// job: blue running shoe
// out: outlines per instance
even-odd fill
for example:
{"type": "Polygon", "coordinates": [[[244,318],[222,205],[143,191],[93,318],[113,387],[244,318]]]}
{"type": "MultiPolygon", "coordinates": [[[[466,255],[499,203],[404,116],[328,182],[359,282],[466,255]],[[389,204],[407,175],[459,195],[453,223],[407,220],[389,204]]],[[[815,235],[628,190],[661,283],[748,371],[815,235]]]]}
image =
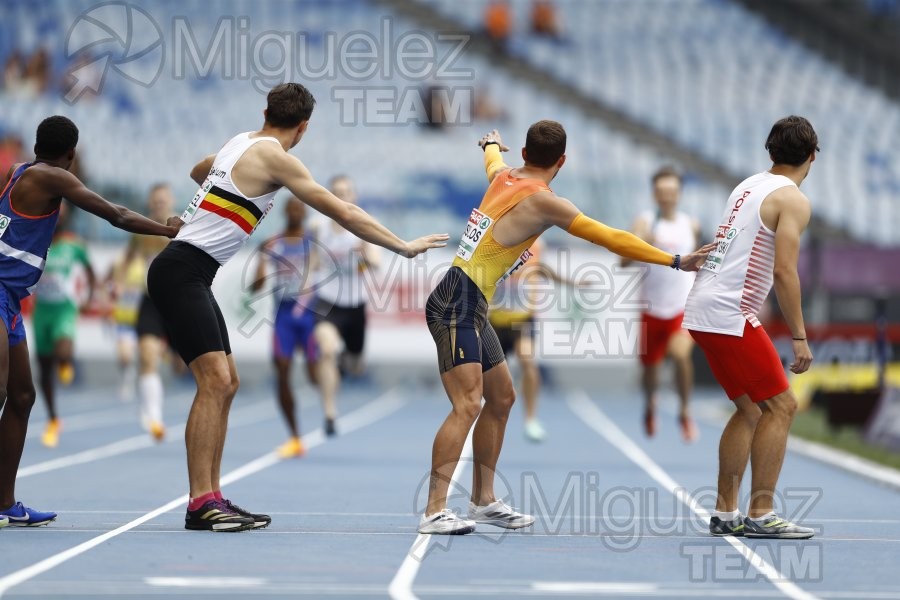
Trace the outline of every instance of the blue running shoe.
{"type": "Polygon", "coordinates": [[[24,506],[21,502],[17,502],[11,507],[0,512],[0,519],[5,518],[9,520],[9,526],[16,526],[33,527],[46,525],[56,520],[57,514],[52,512],[41,512],[24,506]]]}

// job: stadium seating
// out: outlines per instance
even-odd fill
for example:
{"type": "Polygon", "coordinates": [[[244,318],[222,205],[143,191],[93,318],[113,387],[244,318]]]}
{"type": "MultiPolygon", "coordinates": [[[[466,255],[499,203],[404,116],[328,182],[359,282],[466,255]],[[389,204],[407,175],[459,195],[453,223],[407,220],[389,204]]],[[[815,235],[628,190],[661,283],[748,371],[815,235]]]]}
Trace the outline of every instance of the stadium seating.
{"type": "MultiPolygon", "coordinates": [[[[485,185],[475,141],[484,131],[499,125],[514,149],[523,145],[526,126],[540,118],[556,118],[570,129],[569,163],[553,187],[592,213],[616,226],[627,226],[635,212],[649,203],[649,175],[668,159],[563,105],[531,85],[521,83],[477,56],[464,56],[454,67],[472,69],[477,77],[446,81],[406,79],[394,71],[388,78],[374,77],[361,83],[342,75],[323,81],[297,75],[315,94],[319,101],[306,140],[294,151],[322,181],[339,172],[349,172],[357,181],[364,204],[389,221],[401,234],[422,232],[423,222],[456,233],[460,217],[479,199],[485,185]],[[335,88],[388,86],[401,90],[416,90],[429,83],[488,90],[494,102],[509,114],[505,122],[478,121],[433,131],[417,126],[349,126],[341,123],[340,104],[331,97],[335,88]]],[[[195,190],[186,175],[193,164],[206,153],[214,152],[231,134],[260,126],[265,99],[250,80],[223,78],[221,63],[216,63],[206,78],[197,78],[191,62],[185,67],[186,79],[173,77],[172,40],[166,39],[167,60],[159,78],[147,89],[107,72],[103,93],[97,98],[84,98],[69,106],[58,91],[33,100],[4,92],[0,128],[16,131],[26,140],[31,139],[36,122],[46,114],[69,114],[84,132],[81,145],[87,173],[95,181],[125,189],[142,190],[160,180],[172,181],[181,198],[189,198],[195,190]]],[[[304,64],[319,65],[326,59],[325,34],[334,31],[339,39],[353,31],[379,31],[382,10],[360,0],[339,0],[335,2],[271,3],[233,2],[216,5],[222,15],[248,16],[252,35],[267,31],[299,32],[311,39],[304,64]]],[[[44,9],[45,19],[24,19],[27,2],[12,2],[11,16],[1,27],[12,25],[17,47],[27,53],[49,39],[66,39],[67,30],[92,3],[60,0],[44,9]],[[42,22],[40,29],[28,24],[42,22]]],[[[172,36],[172,18],[179,17],[190,23],[202,51],[214,36],[218,20],[209,16],[208,3],[195,1],[165,3],[149,11],[166,36],[172,36]]],[[[692,177],[686,184],[686,206],[714,220],[718,212],[705,210],[713,201],[718,208],[727,191],[692,177]]],[[[393,18],[394,36],[416,29],[412,23],[393,18]]],[[[59,75],[68,58],[58,51],[53,59],[59,75]]],[[[114,237],[120,234],[104,228],[101,235],[114,237]]]]}
{"type": "MultiPolygon", "coordinates": [[[[732,173],[747,174],[765,168],[766,158],[762,145],[771,123],[789,113],[806,115],[818,129],[823,151],[805,188],[819,215],[865,240],[883,244],[900,243],[900,211],[895,204],[900,191],[900,107],[877,90],[865,86],[736,3],[719,0],[688,0],[676,2],[635,2],[627,0],[568,0],[555,3],[565,32],[562,42],[530,35],[528,24],[531,0],[511,0],[516,26],[508,50],[572,85],[621,110],[725,167],[732,173]],[[598,1],[607,8],[600,19],[596,18],[598,1]]],[[[487,0],[423,0],[434,6],[442,13],[478,30],[487,0]]]]}

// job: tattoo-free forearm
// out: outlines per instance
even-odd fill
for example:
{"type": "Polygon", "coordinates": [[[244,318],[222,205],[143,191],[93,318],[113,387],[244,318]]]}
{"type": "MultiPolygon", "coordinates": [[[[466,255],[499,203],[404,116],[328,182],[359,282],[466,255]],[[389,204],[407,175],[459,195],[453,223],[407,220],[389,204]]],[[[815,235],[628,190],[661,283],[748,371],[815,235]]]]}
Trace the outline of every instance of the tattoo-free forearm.
{"type": "Polygon", "coordinates": [[[174,229],[139,214],[124,207],[117,207],[114,215],[108,221],[114,226],[120,229],[134,233],[170,237],[174,235],[174,229]]]}
{"type": "Polygon", "coordinates": [[[776,270],[774,276],[774,286],[778,303],[784,318],[794,338],[806,338],[806,332],[802,313],[801,290],[799,276],[796,269],[786,269],[784,270],[776,270]]]}
{"type": "Polygon", "coordinates": [[[347,210],[343,218],[339,221],[340,225],[364,241],[383,247],[398,254],[402,254],[406,247],[406,243],[391,231],[376,220],[364,210],[352,204],[347,204],[347,210]]]}

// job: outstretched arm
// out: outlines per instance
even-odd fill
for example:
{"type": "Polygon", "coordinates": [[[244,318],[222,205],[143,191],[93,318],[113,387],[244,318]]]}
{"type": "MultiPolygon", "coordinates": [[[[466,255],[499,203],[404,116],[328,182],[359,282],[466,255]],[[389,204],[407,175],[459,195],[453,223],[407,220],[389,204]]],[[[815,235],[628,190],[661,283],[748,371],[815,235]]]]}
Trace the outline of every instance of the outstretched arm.
{"type": "MultiPolygon", "coordinates": [[[[634,222],[631,231],[635,235],[644,241],[651,243],[651,232],[649,224],[642,217],[638,217],[634,222]]],[[[623,267],[629,267],[634,261],[628,258],[622,257],[620,264],[623,267]]]]}
{"type": "Polygon", "coordinates": [[[502,141],[499,131],[494,129],[479,140],[478,145],[484,150],[484,166],[489,183],[492,182],[494,177],[500,172],[510,168],[502,159],[501,153],[510,150],[502,141]]]}
{"type": "Polygon", "coordinates": [[[272,176],[276,183],[285,187],[304,202],[316,210],[331,218],[344,228],[363,240],[380,246],[406,257],[411,258],[430,249],[446,246],[447,234],[433,234],[408,242],[401,239],[358,206],[341,200],[315,181],[306,167],[296,158],[280,150],[273,148],[263,155],[272,176]]]}
{"type": "MultiPolygon", "coordinates": [[[[645,242],[633,234],[626,231],[609,227],[585,215],[576,208],[571,202],[548,193],[537,198],[536,207],[550,224],[562,228],[573,235],[595,244],[600,245],[620,256],[643,262],[668,266],[676,266],[674,256],[645,242]]],[[[706,257],[714,246],[710,245],[680,258],[679,268],[688,271],[696,271],[705,261],[706,257]]]]}
{"type": "Polygon", "coordinates": [[[145,217],[122,206],[111,203],[86,187],[79,179],[69,172],[62,169],[53,169],[44,181],[43,186],[46,192],[55,197],[64,197],[74,205],[103,219],[119,229],[135,233],[164,236],[171,238],[176,236],[181,224],[180,220],[170,219],[174,226],[163,225],[145,217]]]}

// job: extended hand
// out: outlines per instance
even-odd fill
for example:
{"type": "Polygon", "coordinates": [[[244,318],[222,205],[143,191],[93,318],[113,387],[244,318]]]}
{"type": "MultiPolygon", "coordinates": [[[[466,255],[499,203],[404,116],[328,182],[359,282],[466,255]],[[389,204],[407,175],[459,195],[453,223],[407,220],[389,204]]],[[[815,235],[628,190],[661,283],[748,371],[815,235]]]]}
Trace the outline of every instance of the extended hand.
{"type": "Polygon", "coordinates": [[[793,363],[789,367],[791,371],[796,374],[802,373],[808,370],[812,362],[813,358],[810,349],[806,340],[793,340],[792,345],[795,358],[793,363]]]}
{"type": "Polygon", "coordinates": [[[405,249],[399,253],[406,258],[412,258],[431,249],[445,247],[449,238],[449,234],[431,234],[406,243],[405,249]]]}
{"type": "Polygon", "coordinates": [[[714,242],[709,244],[705,245],[691,253],[681,257],[680,269],[684,271],[698,271],[703,265],[705,263],[710,252],[715,249],[716,245],[714,242]]]}
{"type": "Polygon", "coordinates": [[[501,152],[505,152],[509,150],[509,147],[505,145],[502,141],[501,136],[498,130],[494,129],[489,133],[485,135],[478,141],[478,145],[484,150],[485,145],[489,143],[497,143],[501,152]]]}

